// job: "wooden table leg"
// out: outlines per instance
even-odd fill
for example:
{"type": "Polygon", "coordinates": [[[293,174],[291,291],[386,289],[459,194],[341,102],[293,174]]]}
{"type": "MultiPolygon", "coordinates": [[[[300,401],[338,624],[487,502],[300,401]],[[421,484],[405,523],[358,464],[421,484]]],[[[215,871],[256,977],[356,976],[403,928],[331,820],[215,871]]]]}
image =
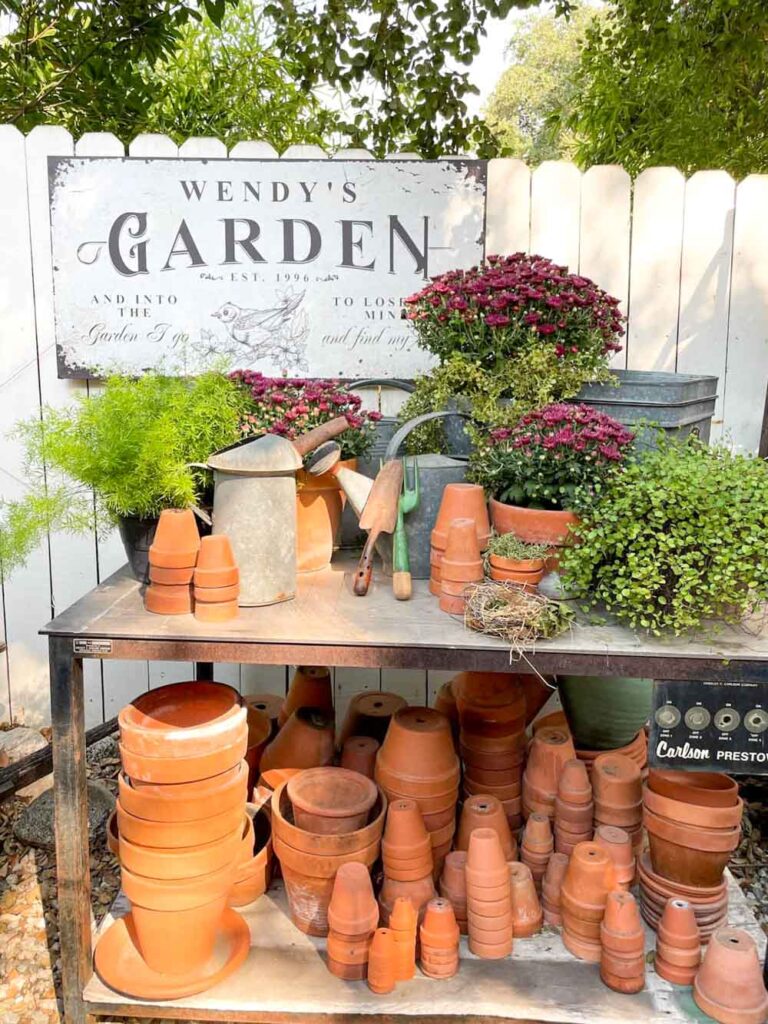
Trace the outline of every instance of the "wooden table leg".
{"type": "Polygon", "coordinates": [[[49,649],[57,873],[58,887],[58,920],[65,1024],[87,1024],[82,995],[84,986],[92,971],[89,853],[86,780],[83,671],[81,659],[73,658],[71,638],[49,637],[49,649]]]}

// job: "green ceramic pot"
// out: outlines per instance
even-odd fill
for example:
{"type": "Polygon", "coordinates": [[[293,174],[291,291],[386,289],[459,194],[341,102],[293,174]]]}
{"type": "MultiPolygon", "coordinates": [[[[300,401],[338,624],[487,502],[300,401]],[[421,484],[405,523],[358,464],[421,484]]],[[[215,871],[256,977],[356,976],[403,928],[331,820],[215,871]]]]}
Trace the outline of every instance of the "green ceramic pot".
{"type": "Polygon", "coordinates": [[[653,680],[643,678],[558,676],[559,695],[573,736],[575,748],[589,750],[609,750],[629,744],[646,723],[651,713],[653,680]]]}

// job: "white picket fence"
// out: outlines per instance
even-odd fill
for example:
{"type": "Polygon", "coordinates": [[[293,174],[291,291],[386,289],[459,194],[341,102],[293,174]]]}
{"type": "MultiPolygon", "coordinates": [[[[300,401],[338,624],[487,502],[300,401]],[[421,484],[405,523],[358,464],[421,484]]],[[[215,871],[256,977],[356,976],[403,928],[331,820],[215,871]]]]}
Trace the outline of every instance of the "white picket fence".
{"type": "MultiPolygon", "coordinates": [[[[687,180],[676,168],[651,168],[633,182],[618,166],[596,166],[583,173],[566,162],[546,162],[533,171],[518,160],[494,160],[489,163],[486,244],[488,254],[528,250],[552,258],[588,276],[619,298],[628,319],[625,349],[615,359],[616,366],[717,374],[720,383],[713,435],[751,451],[758,446],[768,371],[768,176],[752,175],[737,185],[725,171],[701,171],[687,180]]],[[[47,156],[52,155],[124,156],[124,144],[109,133],[89,133],[75,142],[63,127],[36,127],[26,138],[9,124],[0,126],[0,498],[20,497],[26,489],[20,447],[6,436],[17,420],[37,414],[42,404],[68,404],[79,390],[94,391],[94,384],[57,379],[49,228],[47,156]]],[[[37,634],[39,627],[119,567],[125,559],[118,537],[53,535],[2,588],[0,635],[7,638],[7,652],[0,656],[0,720],[17,717],[41,726],[48,721],[47,645],[37,634]]],[[[88,726],[108,718],[140,691],[191,675],[188,663],[86,662],[88,726]]],[[[334,675],[339,711],[356,689],[396,689],[413,702],[424,701],[445,678],[445,673],[338,669],[334,675]]],[[[211,138],[191,138],[179,146],[166,136],[142,135],[129,145],[128,156],[275,158],[279,156],[267,142],[241,142],[228,153],[224,142],[211,138]]],[[[216,676],[246,692],[284,692],[289,669],[229,665],[217,667],[216,676]]],[[[326,157],[317,146],[293,146],[282,155],[296,159],[326,157]]],[[[363,149],[336,153],[334,158],[370,158],[363,149]]]]}

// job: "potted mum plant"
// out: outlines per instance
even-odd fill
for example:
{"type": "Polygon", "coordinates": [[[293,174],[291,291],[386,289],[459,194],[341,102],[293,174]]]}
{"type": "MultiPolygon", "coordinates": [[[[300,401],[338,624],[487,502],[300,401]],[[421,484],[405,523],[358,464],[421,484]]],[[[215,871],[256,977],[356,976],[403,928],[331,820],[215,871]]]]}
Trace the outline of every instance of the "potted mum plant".
{"type": "Polygon", "coordinates": [[[439,366],[419,381],[402,414],[407,417],[441,408],[453,399],[478,422],[494,425],[514,423],[523,412],[574,396],[587,381],[609,381],[608,359],[620,348],[623,318],[618,309],[619,300],[607,294],[589,279],[539,256],[518,253],[507,256],[491,256],[479,265],[466,270],[452,270],[432,280],[424,289],[405,300],[404,316],[414,325],[419,345],[436,356],[439,366]]]}
{"type": "MultiPolygon", "coordinates": [[[[345,391],[338,380],[270,378],[254,371],[236,371],[230,375],[241,387],[246,401],[240,425],[242,437],[274,433],[292,439],[337,416],[345,415],[350,427],[339,437],[342,465],[355,470],[358,458],[366,456],[374,443],[376,424],[381,417],[379,413],[361,410],[361,397],[345,391]]],[[[317,571],[329,565],[340,528],[343,500],[335,475],[329,473],[318,476],[300,470],[297,474],[297,567],[299,572],[317,571]]]]}
{"type": "Polygon", "coordinates": [[[491,495],[490,510],[493,527],[499,534],[514,533],[521,541],[559,547],[565,543],[581,509],[594,500],[609,479],[623,468],[635,436],[625,427],[604,414],[581,405],[554,403],[524,415],[514,427],[501,427],[491,430],[475,449],[470,460],[470,474],[491,495]]]}

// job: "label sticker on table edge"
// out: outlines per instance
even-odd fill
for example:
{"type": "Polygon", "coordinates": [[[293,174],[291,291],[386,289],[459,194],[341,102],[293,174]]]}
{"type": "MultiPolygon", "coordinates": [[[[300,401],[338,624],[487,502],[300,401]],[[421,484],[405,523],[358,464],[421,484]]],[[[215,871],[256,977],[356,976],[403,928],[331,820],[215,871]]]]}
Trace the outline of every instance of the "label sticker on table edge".
{"type": "Polygon", "coordinates": [[[73,654],[110,654],[112,651],[112,640],[83,639],[73,639],[73,654]]]}

